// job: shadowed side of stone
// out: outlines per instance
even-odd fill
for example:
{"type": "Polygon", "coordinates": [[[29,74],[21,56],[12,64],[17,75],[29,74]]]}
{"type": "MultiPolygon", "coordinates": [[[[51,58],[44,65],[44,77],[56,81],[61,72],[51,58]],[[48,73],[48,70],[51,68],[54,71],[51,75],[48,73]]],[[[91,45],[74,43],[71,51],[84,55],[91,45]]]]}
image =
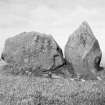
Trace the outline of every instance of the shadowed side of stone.
{"type": "Polygon", "coordinates": [[[23,73],[27,71],[31,72],[35,72],[39,74],[43,73],[43,71],[49,71],[53,70],[58,67],[62,65],[63,65],[64,61],[63,54],[61,49],[57,43],[53,38],[51,35],[41,34],[43,33],[31,32],[25,32],[23,33],[22,33],[13,37],[9,38],[6,40],[5,45],[1,58],[6,62],[12,67],[14,72],[16,73],[23,72],[23,73]]]}
{"type": "Polygon", "coordinates": [[[97,77],[94,76],[95,72],[100,70],[100,63],[102,55],[102,54],[98,41],[95,37],[90,27],[87,22],[83,22],[77,30],[71,35],[70,36],[68,41],[65,47],[65,56],[66,60],[72,64],[74,69],[77,74],[85,75],[89,74],[95,78],[97,77]]]}

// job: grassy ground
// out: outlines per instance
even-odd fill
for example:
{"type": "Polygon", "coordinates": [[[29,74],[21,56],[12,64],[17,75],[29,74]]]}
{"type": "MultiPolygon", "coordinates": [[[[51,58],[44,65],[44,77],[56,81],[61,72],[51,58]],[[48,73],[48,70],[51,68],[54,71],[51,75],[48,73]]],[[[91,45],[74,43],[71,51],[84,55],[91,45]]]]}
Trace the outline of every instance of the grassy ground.
{"type": "Polygon", "coordinates": [[[59,78],[51,79],[47,78],[43,78],[27,76],[19,76],[3,73],[2,69],[1,71],[0,78],[0,105],[105,105],[105,82],[103,81],[88,81],[84,82],[78,81],[73,81],[68,78],[69,79],[59,78]]]}

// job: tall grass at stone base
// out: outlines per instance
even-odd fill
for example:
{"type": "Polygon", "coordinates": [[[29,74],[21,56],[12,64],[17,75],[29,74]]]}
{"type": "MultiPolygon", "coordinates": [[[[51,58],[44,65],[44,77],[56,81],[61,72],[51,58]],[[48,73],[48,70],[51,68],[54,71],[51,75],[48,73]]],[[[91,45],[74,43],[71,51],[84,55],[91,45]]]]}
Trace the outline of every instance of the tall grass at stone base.
{"type": "Polygon", "coordinates": [[[78,81],[71,81],[68,77],[68,79],[61,78],[57,79],[43,78],[37,77],[21,76],[8,75],[0,74],[0,105],[105,105],[105,82],[103,81],[88,81],[84,82],[78,81]]]}

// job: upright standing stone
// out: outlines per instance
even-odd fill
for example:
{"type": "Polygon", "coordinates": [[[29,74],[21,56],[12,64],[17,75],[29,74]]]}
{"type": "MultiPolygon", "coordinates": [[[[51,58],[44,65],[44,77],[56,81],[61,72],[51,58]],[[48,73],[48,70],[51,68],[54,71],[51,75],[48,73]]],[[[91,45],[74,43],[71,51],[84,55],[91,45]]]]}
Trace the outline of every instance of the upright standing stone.
{"type": "Polygon", "coordinates": [[[92,73],[94,74],[98,69],[99,71],[100,64],[102,53],[100,49],[100,47],[98,41],[93,34],[93,33],[90,27],[87,22],[83,22],[77,30],[71,35],[70,36],[68,41],[65,47],[65,57],[68,62],[72,63],[74,69],[76,73],[85,75],[89,74],[88,75],[92,73]]]}
{"type": "Polygon", "coordinates": [[[2,54],[2,59],[13,67],[15,72],[27,71],[39,73],[39,74],[44,71],[52,70],[60,66],[64,63],[62,51],[61,49],[53,38],[52,36],[39,33],[35,32],[25,32],[10,38],[9,38],[6,40],[5,47],[2,54]]]}

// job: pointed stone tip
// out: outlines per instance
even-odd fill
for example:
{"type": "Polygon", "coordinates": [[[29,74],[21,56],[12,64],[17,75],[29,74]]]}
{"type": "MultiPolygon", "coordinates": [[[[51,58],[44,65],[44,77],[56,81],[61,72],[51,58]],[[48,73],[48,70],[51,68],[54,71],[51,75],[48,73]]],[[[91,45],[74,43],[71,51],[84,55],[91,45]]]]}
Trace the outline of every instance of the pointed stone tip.
{"type": "Polygon", "coordinates": [[[90,27],[87,21],[83,21],[81,25],[83,26],[87,26],[90,27]]]}
{"type": "Polygon", "coordinates": [[[92,33],[91,27],[90,26],[87,21],[83,21],[78,29],[78,30],[87,31],[91,33],[92,33]]]}
{"type": "Polygon", "coordinates": [[[89,33],[86,35],[89,35],[93,37],[94,35],[90,26],[87,21],[83,21],[78,28],[74,31],[73,36],[75,34],[76,35],[80,35],[82,33],[83,35],[83,32],[85,36],[85,33],[89,33]]]}
{"type": "Polygon", "coordinates": [[[86,20],[81,23],[83,24],[88,24],[88,22],[86,20]]]}

